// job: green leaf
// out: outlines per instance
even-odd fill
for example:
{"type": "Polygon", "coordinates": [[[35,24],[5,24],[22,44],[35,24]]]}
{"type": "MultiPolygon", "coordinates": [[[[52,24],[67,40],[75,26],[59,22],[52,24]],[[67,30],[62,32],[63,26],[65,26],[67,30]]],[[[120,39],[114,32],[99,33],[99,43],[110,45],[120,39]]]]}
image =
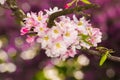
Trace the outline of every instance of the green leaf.
{"type": "Polygon", "coordinates": [[[80,1],[86,4],[90,4],[92,3],[88,0],[82,0],[80,1]]]}
{"type": "Polygon", "coordinates": [[[92,45],[88,40],[89,37],[90,39],[90,36],[83,34],[81,34],[81,39],[86,43],[90,45],[92,45]]]}
{"type": "Polygon", "coordinates": [[[106,60],[109,54],[109,51],[105,51],[107,52],[103,55],[102,56],[100,60],[100,61],[99,65],[102,66],[106,60]]]}
{"type": "Polygon", "coordinates": [[[44,73],[43,70],[40,70],[34,75],[32,80],[47,80],[45,76],[44,77],[44,73]]]}

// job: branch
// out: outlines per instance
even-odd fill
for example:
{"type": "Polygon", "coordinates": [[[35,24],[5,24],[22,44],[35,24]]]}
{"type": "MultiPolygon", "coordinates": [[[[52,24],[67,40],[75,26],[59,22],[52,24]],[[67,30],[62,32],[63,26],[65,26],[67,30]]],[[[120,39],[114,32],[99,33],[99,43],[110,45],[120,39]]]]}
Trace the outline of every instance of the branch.
{"type": "MultiPolygon", "coordinates": [[[[102,55],[102,53],[98,51],[93,50],[89,50],[85,49],[86,50],[81,50],[83,51],[91,54],[96,55],[101,57],[102,55]]],[[[108,59],[111,59],[109,60],[120,62],[120,57],[109,55],[108,54],[108,59]]]]}
{"type": "Polygon", "coordinates": [[[75,12],[78,12],[86,10],[92,8],[98,8],[99,6],[95,4],[88,4],[90,5],[82,6],[77,6],[73,8],[67,9],[57,12],[54,13],[50,15],[48,23],[48,27],[51,28],[54,24],[54,20],[58,17],[64,15],[71,14],[75,12]]]}
{"type": "Polygon", "coordinates": [[[24,17],[25,19],[25,14],[24,13],[18,6],[16,0],[7,0],[6,2],[8,6],[12,11],[18,23],[19,23],[20,25],[23,20],[24,17]]]}

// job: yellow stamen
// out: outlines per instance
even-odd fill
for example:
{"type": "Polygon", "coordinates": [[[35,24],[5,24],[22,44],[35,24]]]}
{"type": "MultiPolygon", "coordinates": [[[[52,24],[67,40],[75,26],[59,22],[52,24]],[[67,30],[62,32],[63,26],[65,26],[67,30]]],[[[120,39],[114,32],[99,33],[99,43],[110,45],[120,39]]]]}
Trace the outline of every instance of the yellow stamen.
{"type": "Polygon", "coordinates": [[[34,22],[30,22],[28,23],[32,25],[33,23],[34,22]]]}
{"type": "Polygon", "coordinates": [[[55,29],[54,32],[54,33],[58,34],[59,32],[59,31],[55,29]]]}
{"type": "Polygon", "coordinates": [[[56,43],[56,47],[59,48],[61,47],[60,43],[56,43]]]}
{"type": "Polygon", "coordinates": [[[70,33],[68,32],[66,32],[65,36],[70,37],[70,33]]]}
{"type": "Polygon", "coordinates": [[[62,22],[61,24],[62,28],[64,25],[62,22]]]}
{"type": "Polygon", "coordinates": [[[43,31],[45,29],[41,28],[40,27],[40,31],[43,31]]]}
{"type": "Polygon", "coordinates": [[[84,24],[80,21],[78,24],[78,26],[80,26],[84,24]]]}
{"type": "Polygon", "coordinates": [[[48,41],[50,39],[48,38],[50,37],[46,36],[45,35],[44,40],[48,41]]]}
{"type": "Polygon", "coordinates": [[[38,20],[41,21],[43,19],[39,16],[38,15],[38,20]]]}

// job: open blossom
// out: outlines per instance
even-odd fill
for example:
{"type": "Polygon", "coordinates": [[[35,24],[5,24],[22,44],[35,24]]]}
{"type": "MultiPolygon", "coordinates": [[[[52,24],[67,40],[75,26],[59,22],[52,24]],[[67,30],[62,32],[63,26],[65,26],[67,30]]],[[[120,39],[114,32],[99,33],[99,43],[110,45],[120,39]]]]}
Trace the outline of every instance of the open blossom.
{"type": "Polygon", "coordinates": [[[71,18],[66,16],[62,16],[58,17],[58,20],[54,20],[55,23],[53,27],[52,25],[52,28],[48,28],[47,25],[47,21],[50,15],[55,12],[63,10],[56,7],[52,9],[50,8],[49,10],[39,11],[37,15],[37,13],[30,12],[32,13],[27,13],[27,17],[23,20],[25,20],[24,24],[25,23],[24,27],[21,28],[21,35],[24,35],[30,32],[34,32],[37,34],[30,36],[28,34],[26,41],[29,43],[36,42],[41,44],[41,48],[45,50],[45,54],[50,57],[58,57],[64,60],[69,57],[73,57],[77,54],[76,49],[81,49],[81,47],[83,47],[89,49],[91,47],[96,47],[98,43],[100,43],[101,42],[102,34],[98,28],[93,28],[91,24],[83,17],[78,19],[77,18],[74,14],[72,20],[71,18]]]}
{"type": "Polygon", "coordinates": [[[75,42],[78,36],[78,32],[75,30],[71,30],[69,29],[65,31],[63,35],[64,42],[68,45],[66,46],[69,46],[75,42]]]}
{"type": "Polygon", "coordinates": [[[74,46],[70,46],[72,47],[68,49],[65,54],[61,55],[61,59],[64,60],[69,57],[73,57],[77,54],[76,49],[76,47],[74,46]]]}
{"type": "Polygon", "coordinates": [[[38,25],[34,28],[34,32],[37,32],[37,35],[40,37],[44,36],[46,33],[46,31],[49,29],[45,26],[47,26],[47,24],[42,24],[42,23],[38,25]]]}
{"type": "Polygon", "coordinates": [[[56,39],[62,35],[62,32],[60,28],[56,26],[53,26],[49,32],[49,33],[51,36],[51,38],[56,39]]]}
{"type": "Polygon", "coordinates": [[[30,12],[32,13],[27,13],[27,17],[23,20],[25,20],[25,25],[30,27],[34,27],[39,23],[37,22],[36,22],[34,18],[37,16],[36,13],[30,12]]]}
{"type": "Polygon", "coordinates": [[[67,50],[67,48],[64,42],[62,41],[57,41],[52,44],[48,46],[51,47],[46,50],[46,54],[51,57],[58,57],[63,54],[65,54],[65,53],[67,50]]]}
{"type": "Polygon", "coordinates": [[[38,43],[41,43],[41,48],[45,49],[48,48],[48,45],[52,44],[51,37],[47,34],[42,37],[39,37],[37,40],[38,43]]]}
{"type": "Polygon", "coordinates": [[[59,22],[55,21],[56,26],[60,27],[60,29],[62,29],[64,31],[68,29],[75,29],[75,23],[69,18],[71,17],[61,16],[59,17],[60,21],[59,22]]]}
{"type": "Polygon", "coordinates": [[[93,45],[94,46],[96,47],[97,45],[97,43],[101,42],[102,34],[98,28],[94,28],[90,27],[91,29],[90,33],[89,34],[91,38],[89,40],[93,45]]]}
{"type": "Polygon", "coordinates": [[[73,16],[73,20],[76,24],[76,28],[80,33],[84,34],[88,34],[87,31],[86,27],[90,26],[92,24],[87,23],[89,22],[85,20],[85,17],[83,17],[78,20],[74,14],[73,16]]]}
{"type": "Polygon", "coordinates": [[[50,14],[60,11],[62,11],[62,9],[58,9],[58,7],[54,7],[53,10],[51,7],[49,10],[45,9],[45,10],[48,15],[52,15],[50,14]]]}
{"type": "Polygon", "coordinates": [[[33,18],[39,23],[44,23],[42,24],[46,23],[47,18],[48,20],[48,15],[44,15],[43,12],[44,11],[39,11],[38,14],[33,18]]]}
{"type": "Polygon", "coordinates": [[[25,21],[26,26],[33,27],[35,27],[39,25],[40,24],[46,24],[46,22],[48,18],[48,16],[43,14],[43,12],[41,11],[39,11],[38,14],[31,12],[32,13],[27,13],[27,17],[24,19],[25,21]]]}

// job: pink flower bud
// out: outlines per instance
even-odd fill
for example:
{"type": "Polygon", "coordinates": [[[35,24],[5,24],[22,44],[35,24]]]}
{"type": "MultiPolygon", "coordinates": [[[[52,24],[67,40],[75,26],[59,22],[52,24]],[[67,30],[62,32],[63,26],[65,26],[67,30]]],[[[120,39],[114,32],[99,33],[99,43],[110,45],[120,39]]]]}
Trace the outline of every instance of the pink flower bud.
{"type": "Polygon", "coordinates": [[[22,35],[26,34],[29,30],[28,28],[24,27],[23,27],[20,32],[21,32],[21,36],[22,35]]]}
{"type": "Polygon", "coordinates": [[[66,8],[64,9],[67,9],[71,6],[68,4],[67,3],[64,7],[66,8]]]}

